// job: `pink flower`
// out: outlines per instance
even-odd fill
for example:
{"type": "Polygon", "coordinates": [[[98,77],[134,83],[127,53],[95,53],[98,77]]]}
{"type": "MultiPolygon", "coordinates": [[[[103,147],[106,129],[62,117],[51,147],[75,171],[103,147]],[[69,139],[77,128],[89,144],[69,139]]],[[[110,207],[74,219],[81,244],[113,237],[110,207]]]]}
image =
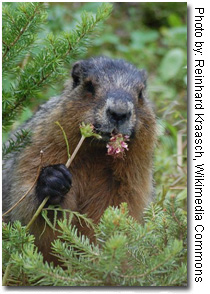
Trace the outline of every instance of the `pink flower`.
{"type": "Polygon", "coordinates": [[[108,150],[107,149],[107,154],[112,156],[115,158],[123,158],[125,154],[125,150],[128,150],[128,144],[124,142],[129,141],[129,136],[127,135],[118,134],[116,135],[112,135],[111,139],[110,137],[110,141],[106,146],[108,150]]]}
{"type": "Polygon", "coordinates": [[[128,150],[128,144],[123,141],[122,140],[121,145],[124,149],[128,150]]]}

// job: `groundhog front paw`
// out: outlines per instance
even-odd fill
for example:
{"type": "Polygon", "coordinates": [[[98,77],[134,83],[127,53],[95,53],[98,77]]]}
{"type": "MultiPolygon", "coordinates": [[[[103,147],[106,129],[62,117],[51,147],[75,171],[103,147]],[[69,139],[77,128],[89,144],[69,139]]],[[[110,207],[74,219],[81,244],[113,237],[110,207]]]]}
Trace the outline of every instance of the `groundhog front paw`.
{"type": "Polygon", "coordinates": [[[70,190],[72,181],[72,177],[70,172],[66,167],[65,165],[61,164],[58,164],[49,166],[43,168],[39,176],[37,183],[36,190],[36,194],[40,202],[46,197],[48,196],[50,197],[48,202],[51,204],[57,204],[61,203],[62,199],[63,199],[65,194],[70,190]]]}

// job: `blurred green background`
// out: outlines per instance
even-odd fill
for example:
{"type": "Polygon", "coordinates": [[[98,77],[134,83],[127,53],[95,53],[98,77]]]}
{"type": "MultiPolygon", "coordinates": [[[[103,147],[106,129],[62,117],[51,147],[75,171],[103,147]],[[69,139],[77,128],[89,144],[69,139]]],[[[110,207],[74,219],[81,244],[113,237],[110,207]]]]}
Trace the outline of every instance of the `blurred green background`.
{"type": "MultiPolygon", "coordinates": [[[[183,205],[186,206],[187,188],[186,190],[187,176],[187,62],[187,3],[175,2],[143,2],[127,3],[113,3],[113,11],[110,18],[106,21],[99,34],[93,39],[90,48],[80,57],[85,58],[98,55],[104,55],[115,58],[122,58],[134,64],[139,68],[145,68],[148,73],[148,95],[153,104],[155,112],[157,117],[159,137],[154,157],[154,172],[157,200],[161,202],[166,195],[175,196],[183,200],[183,205]]],[[[44,39],[48,33],[60,34],[63,30],[69,32],[76,24],[83,10],[95,12],[100,3],[96,2],[82,3],[78,2],[68,3],[49,3],[45,2],[48,10],[48,20],[39,34],[38,41],[44,39]]],[[[60,82],[47,88],[34,99],[33,98],[30,107],[27,107],[13,127],[14,128],[30,117],[37,108],[39,104],[46,100],[53,95],[57,95],[62,91],[64,83],[60,82]]]]}

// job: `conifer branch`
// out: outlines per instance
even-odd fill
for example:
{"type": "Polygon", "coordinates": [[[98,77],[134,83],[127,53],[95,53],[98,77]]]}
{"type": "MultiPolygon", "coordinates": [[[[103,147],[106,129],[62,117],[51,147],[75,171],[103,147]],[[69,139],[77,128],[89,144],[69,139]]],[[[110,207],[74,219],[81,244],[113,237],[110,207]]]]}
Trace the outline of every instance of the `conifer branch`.
{"type": "Polygon", "coordinates": [[[43,3],[19,3],[16,9],[13,6],[4,4],[2,13],[3,19],[3,30],[2,34],[3,44],[3,50],[2,61],[3,67],[8,72],[13,66],[12,62],[17,59],[21,52],[26,50],[34,41],[34,34],[37,33],[40,28],[40,24],[43,23],[44,19],[46,15],[43,3]]]}
{"type": "Polygon", "coordinates": [[[27,130],[22,129],[22,130],[16,132],[13,136],[15,138],[11,138],[6,142],[8,143],[3,143],[2,148],[2,153],[3,159],[8,159],[10,156],[12,152],[18,152],[20,149],[25,147],[30,141],[30,132],[27,130]]]}
{"type": "MultiPolygon", "coordinates": [[[[35,16],[38,12],[40,7],[44,4],[40,3],[38,3],[37,7],[36,5],[34,11],[34,12],[28,19],[28,20],[24,26],[25,27],[22,27],[15,39],[10,45],[6,45],[7,50],[5,52],[2,57],[2,61],[4,64],[5,59],[4,59],[6,55],[7,55],[9,51],[19,40],[22,36],[27,30],[29,27],[35,16]]],[[[13,23],[15,22],[13,19],[13,23]]],[[[4,41],[3,43],[5,44],[4,41]]]]}
{"type": "Polygon", "coordinates": [[[76,283],[87,284],[97,284],[95,285],[100,284],[104,282],[101,280],[94,280],[96,281],[89,280],[85,280],[77,278],[73,278],[65,276],[65,277],[52,272],[41,270],[41,272],[40,272],[42,276],[46,278],[48,275],[54,279],[54,280],[63,281],[70,283],[70,286],[72,282],[76,283]]]}
{"type": "Polygon", "coordinates": [[[6,268],[2,281],[2,286],[7,286],[7,282],[10,272],[12,265],[13,264],[9,263],[6,268]]]}
{"type": "MultiPolygon", "coordinates": [[[[10,126],[18,114],[21,109],[29,103],[31,98],[47,84],[55,82],[57,79],[65,73],[64,66],[72,61],[72,57],[78,57],[80,54],[88,44],[88,39],[97,29],[98,24],[100,23],[108,17],[111,11],[111,4],[104,3],[98,10],[95,17],[91,14],[87,13],[83,13],[80,21],[75,28],[69,33],[60,34],[59,38],[52,35],[52,33],[44,40],[45,44],[44,48],[30,60],[20,71],[18,80],[16,80],[15,85],[9,92],[3,89],[3,99],[5,102],[6,107],[3,107],[2,116],[4,126],[10,126]],[[14,102],[10,103],[12,97],[14,102]]],[[[11,48],[13,48],[20,38],[24,38],[24,32],[33,28],[28,20],[19,32],[14,41],[10,44],[4,40],[4,43],[7,44],[6,50],[3,55],[5,58],[11,48]]],[[[36,12],[39,12],[38,7],[42,7],[41,3],[33,13],[30,19],[35,21],[35,25],[39,26],[40,19],[34,19],[36,12]]],[[[18,48],[18,54],[19,54],[23,47],[18,48]]],[[[26,10],[29,6],[29,9],[31,4],[26,4],[26,10]]]]}

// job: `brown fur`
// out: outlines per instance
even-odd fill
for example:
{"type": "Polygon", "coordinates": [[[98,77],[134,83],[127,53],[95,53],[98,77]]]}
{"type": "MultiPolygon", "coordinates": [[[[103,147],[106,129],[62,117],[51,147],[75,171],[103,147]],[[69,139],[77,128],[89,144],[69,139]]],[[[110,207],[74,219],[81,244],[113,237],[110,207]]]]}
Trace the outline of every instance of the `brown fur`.
{"type": "MultiPolygon", "coordinates": [[[[129,141],[129,148],[124,159],[115,159],[107,154],[106,143],[98,141],[92,138],[86,139],[71,165],[70,169],[73,178],[72,183],[73,185],[61,205],[64,208],[78,211],[93,219],[94,223],[98,223],[103,212],[109,205],[118,207],[121,202],[127,202],[130,214],[137,220],[141,219],[142,211],[150,199],[152,194],[152,162],[153,152],[156,135],[156,128],[155,117],[151,108],[147,101],[144,103],[135,99],[134,104],[136,112],[135,136],[129,141]]],[[[71,90],[72,85],[69,85],[61,98],[56,99],[56,107],[52,108],[44,115],[39,123],[34,123],[33,118],[31,124],[33,130],[32,143],[28,146],[19,154],[15,160],[15,169],[13,169],[12,180],[10,191],[10,205],[16,202],[32,184],[36,176],[37,170],[39,163],[40,150],[44,151],[43,161],[45,166],[55,164],[66,163],[67,159],[66,145],[61,130],[55,125],[54,121],[59,121],[66,133],[69,141],[71,154],[80,140],[80,135],[79,126],[83,121],[86,123],[93,123],[94,119],[94,114],[93,110],[97,105],[101,103],[101,110],[103,107],[101,100],[103,89],[99,89],[93,100],[83,93],[81,89],[71,90]]],[[[28,196],[10,215],[10,220],[20,219],[25,225],[29,221],[38,205],[34,190],[28,196]]],[[[49,253],[50,243],[55,237],[51,230],[48,226],[40,239],[39,236],[43,229],[42,219],[38,219],[32,230],[36,237],[36,242],[47,260],[52,260],[49,253]]],[[[87,227],[81,227],[78,225],[80,231],[84,234],[91,236],[92,234],[87,227]]],[[[40,116],[35,119],[38,121],[40,116]]]]}

